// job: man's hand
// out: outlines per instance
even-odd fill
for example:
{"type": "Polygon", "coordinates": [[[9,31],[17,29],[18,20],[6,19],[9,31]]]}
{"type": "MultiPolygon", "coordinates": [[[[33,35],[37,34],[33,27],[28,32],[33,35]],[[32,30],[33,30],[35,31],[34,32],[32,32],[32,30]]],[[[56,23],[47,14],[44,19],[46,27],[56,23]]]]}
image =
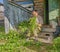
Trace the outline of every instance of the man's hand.
{"type": "Polygon", "coordinates": [[[37,24],[39,30],[41,31],[42,24],[37,24]]]}
{"type": "Polygon", "coordinates": [[[42,27],[42,24],[38,24],[37,23],[38,27],[42,27]]]}

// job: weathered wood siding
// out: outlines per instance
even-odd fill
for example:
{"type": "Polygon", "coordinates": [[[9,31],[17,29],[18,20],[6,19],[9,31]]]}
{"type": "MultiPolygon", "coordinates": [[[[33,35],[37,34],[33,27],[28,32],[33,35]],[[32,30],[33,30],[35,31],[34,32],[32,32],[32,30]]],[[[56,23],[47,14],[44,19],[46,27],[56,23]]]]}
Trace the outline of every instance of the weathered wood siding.
{"type": "Polygon", "coordinates": [[[18,23],[19,23],[25,20],[29,20],[29,19],[31,16],[31,11],[28,10],[19,5],[16,4],[12,2],[7,2],[9,1],[5,0],[4,1],[5,6],[4,4],[5,8],[5,17],[6,15],[5,22],[5,28],[7,32],[9,29],[15,29],[18,23]],[[7,29],[8,29],[8,30],[7,31],[7,29]]]}
{"type": "Polygon", "coordinates": [[[34,9],[37,10],[40,16],[44,17],[44,1],[46,0],[34,0],[34,9]]]}

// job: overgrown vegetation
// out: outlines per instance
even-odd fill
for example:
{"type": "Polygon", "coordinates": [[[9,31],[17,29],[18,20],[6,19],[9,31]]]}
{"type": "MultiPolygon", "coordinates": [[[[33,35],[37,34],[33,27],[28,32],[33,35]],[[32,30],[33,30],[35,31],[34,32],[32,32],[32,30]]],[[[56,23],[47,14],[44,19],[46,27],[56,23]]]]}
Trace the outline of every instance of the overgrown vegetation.
{"type": "Polygon", "coordinates": [[[51,45],[46,45],[46,50],[47,48],[48,52],[60,52],[60,37],[58,37],[53,40],[53,44],[51,45]]]}
{"type": "Polygon", "coordinates": [[[19,33],[15,31],[10,31],[8,34],[0,33],[0,52],[27,52],[28,49],[28,52],[60,52],[60,37],[57,38],[53,40],[53,44],[52,45],[48,44],[47,45],[40,42],[35,41],[33,40],[27,41],[27,39],[25,37],[24,39],[25,35],[24,37],[19,33]]]}
{"type": "Polygon", "coordinates": [[[36,23],[35,18],[32,18],[28,21],[24,21],[19,24],[19,31],[18,32],[16,31],[11,31],[7,34],[4,33],[4,28],[2,27],[0,27],[0,52],[60,52],[60,37],[58,37],[53,40],[53,44],[46,44],[33,40],[32,39],[28,41],[26,38],[27,38],[26,35],[28,34],[32,35],[31,34],[33,35],[33,31],[34,31],[36,27],[37,29],[37,27],[36,23]]]}
{"type": "Polygon", "coordinates": [[[0,26],[0,32],[4,32],[4,26],[0,26]]]}
{"type": "Polygon", "coordinates": [[[60,52],[60,37],[59,37],[55,39],[54,39],[53,43],[53,47],[55,50],[55,52],[60,52]]]}
{"type": "Polygon", "coordinates": [[[34,36],[34,31],[36,30],[38,34],[40,32],[37,30],[38,28],[38,26],[36,22],[36,17],[32,17],[34,18],[30,18],[30,20],[21,22],[18,26],[18,28],[20,31],[18,32],[26,34],[26,36],[34,36]]]}
{"type": "MultiPolygon", "coordinates": [[[[27,47],[29,46],[30,47],[31,46],[40,47],[41,43],[40,42],[36,42],[32,40],[28,41],[24,38],[20,38],[23,37],[18,33],[15,31],[11,31],[7,34],[0,33],[0,52],[23,52],[21,51],[26,52],[27,47]]],[[[30,49],[30,51],[31,51],[31,50],[30,49]]]]}

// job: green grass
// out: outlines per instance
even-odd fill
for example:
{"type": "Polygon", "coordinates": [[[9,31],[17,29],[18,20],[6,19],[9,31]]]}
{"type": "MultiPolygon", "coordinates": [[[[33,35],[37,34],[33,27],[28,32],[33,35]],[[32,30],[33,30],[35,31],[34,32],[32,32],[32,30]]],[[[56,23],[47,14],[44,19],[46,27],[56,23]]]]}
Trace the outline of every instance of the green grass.
{"type": "Polygon", "coordinates": [[[36,42],[32,40],[28,41],[27,42],[26,38],[23,37],[23,38],[21,38],[22,36],[18,33],[13,31],[9,32],[8,34],[0,33],[0,52],[36,52],[37,50],[36,51],[37,47],[39,50],[40,48],[41,43],[40,42],[36,42]],[[32,49],[32,47],[36,47],[36,49],[32,49]]]}
{"type": "MultiPolygon", "coordinates": [[[[50,44],[45,44],[40,42],[42,42],[34,41],[34,40],[27,41],[26,38],[24,38],[26,36],[22,37],[23,35],[20,34],[14,31],[10,31],[8,34],[0,33],[0,52],[56,52],[56,50],[58,50],[58,49],[55,49],[55,47],[53,47],[53,45],[50,45],[50,44]],[[21,37],[22,37],[22,38],[21,37]]],[[[56,48],[58,47],[59,48],[60,46],[59,47],[58,46],[56,48]]],[[[58,43],[57,45],[59,45],[58,43]]],[[[56,41],[53,41],[56,42],[56,41]]],[[[59,40],[59,39],[58,40],[59,40]]],[[[55,44],[54,45],[55,45],[55,44]]],[[[57,52],[58,52],[58,51],[57,52]]]]}
{"type": "Polygon", "coordinates": [[[4,32],[4,26],[0,26],[0,32],[4,32]]]}
{"type": "Polygon", "coordinates": [[[2,27],[0,27],[1,28],[0,31],[0,52],[60,52],[60,37],[59,37],[55,39],[54,40],[52,45],[48,44],[46,44],[36,41],[32,40],[28,41],[26,40],[26,36],[23,34],[21,34],[15,31],[11,31],[7,34],[4,33],[4,28],[2,27]]]}
{"type": "Polygon", "coordinates": [[[30,41],[27,41],[26,38],[24,38],[25,36],[23,37],[24,36],[14,31],[11,31],[8,34],[0,33],[0,52],[41,52],[46,48],[44,48],[43,49],[41,48],[42,47],[42,43],[41,42],[37,42],[38,41],[30,40],[30,41]],[[22,37],[22,38],[21,38],[22,37]]]}

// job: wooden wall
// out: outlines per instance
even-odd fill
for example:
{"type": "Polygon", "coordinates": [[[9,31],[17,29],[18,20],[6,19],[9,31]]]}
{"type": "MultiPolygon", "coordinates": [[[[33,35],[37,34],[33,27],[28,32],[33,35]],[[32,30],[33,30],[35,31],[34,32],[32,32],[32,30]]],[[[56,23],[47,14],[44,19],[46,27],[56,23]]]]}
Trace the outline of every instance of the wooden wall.
{"type": "Polygon", "coordinates": [[[5,6],[4,4],[5,8],[5,17],[6,15],[5,20],[5,31],[8,32],[10,28],[11,29],[16,29],[17,24],[25,20],[29,20],[29,19],[31,16],[31,11],[28,10],[20,6],[15,3],[11,2],[9,2],[6,0],[4,2],[5,6]]]}
{"type": "MultiPolygon", "coordinates": [[[[29,14],[30,11],[27,10],[23,8],[21,6],[16,5],[15,3],[9,3],[7,0],[4,0],[4,6],[5,6],[5,16],[7,17],[5,18],[5,28],[8,28],[9,29],[9,28],[12,29],[16,27],[17,24],[18,24],[18,22],[24,21],[23,20],[28,20],[30,18],[31,14],[29,14]]],[[[55,24],[56,24],[55,22],[52,23],[53,20],[56,19],[57,16],[58,16],[58,10],[60,10],[58,8],[57,2],[56,2],[57,0],[49,0],[49,18],[51,23],[54,24],[55,27],[55,24]],[[52,19],[53,19],[53,20],[52,19]],[[51,20],[52,20],[52,21],[51,20]],[[54,24],[55,23],[55,24],[54,24]]],[[[44,17],[44,2],[45,0],[34,0],[34,9],[37,10],[40,16],[44,17]]],[[[5,30],[8,31],[7,29],[5,30]]]]}
{"type": "Polygon", "coordinates": [[[43,18],[44,14],[44,0],[34,0],[34,9],[38,11],[39,15],[41,15],[43,18]]]}

